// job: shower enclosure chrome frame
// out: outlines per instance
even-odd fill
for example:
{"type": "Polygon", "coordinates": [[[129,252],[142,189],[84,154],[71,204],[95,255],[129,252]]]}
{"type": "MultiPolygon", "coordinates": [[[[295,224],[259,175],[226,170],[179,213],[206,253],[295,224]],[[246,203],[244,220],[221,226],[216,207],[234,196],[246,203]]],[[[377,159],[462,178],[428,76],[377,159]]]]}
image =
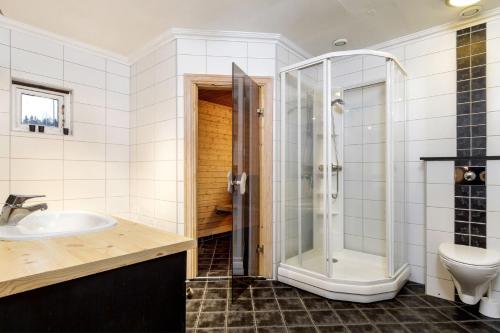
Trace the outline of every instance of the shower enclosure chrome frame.
{"type": "MultiPolygon", "coordinates": [[[[364,49],[358,50],[335,52],[329,53],[288,66],[282,68],[280,72],[281,92],[281,200],[280,208],[281,230],[280,262],[278,268],[278,280],[328,298],[359,302],[370,302],[393,298],[408,279],[410,272],[407,262],[395,271],[394,264],[394,218],[393,214],[394,184],[393,158],[394,154],[393,136],[392,81],[396,65],[405,77],[407,73],[398,60],[389,53],[364,49]],[[367,82],[361,86],[385,82],[386,86],[385,133],[386,137],[385,150],[385,170],[386,192],[385,196],[386,250],[387,271],[386,278],[365,282],[340,280],[333,278],[332,242],[327,239],[332,236],[332,213],[343,214],[343,174],[340,174],[342,166],[336,164],[336,170],[331,171],[329,167],[322,167],[323,177],[327,185],[323,203],[324,207],[323,218],[324,228],[323,243],[326,258],[325,263],[326,267],[325,274],[319,273],[285,263],[285,246],[286,224],[284,220],[286,208],[285,199],[286,140],[286,74],[297,70],[297,95],[301,96],[300,87],[300,70],[323,63],[323,133],[326,133],[328,138],[332,137],[333,108],[332,89],[332,59],[349,56],[377,56],[386,58],[386,72],[385,81],[367,82]],[[341,195],[337,198],[333,198],[331,182],[333,171],[335,171],[341,195]],[[332,206],[328,200],[339,200],[338,211],[334,212],[330,210],[332,206]]],[[[323,155],[326,159],[324,165],[332,167],[332,140],[325,139],[323,146],[323,155]]],[[[337,142],[338,146],[333,148],[343,147],[343,140],[341,136],[337,142]]],[[[302,253],[300,240],[298,246],[299,264],[302,253]]],[[[300,114],[301,104],[300,96],[296,104],[300,114]]],[[[406,108],[403,103],[403,117],[406,122],[406,108]]],[[[301,231],[300,214],[299,215],[298,231],[300,236],[301,231]]],[[[297,189],[300,194],[301,188],[300,181],[297,189]]],[[[406,98],[406,84],[404,84],[404,94],[406,98]]],[[[298,119],[300,128],[300,115],[298,119]]]]}

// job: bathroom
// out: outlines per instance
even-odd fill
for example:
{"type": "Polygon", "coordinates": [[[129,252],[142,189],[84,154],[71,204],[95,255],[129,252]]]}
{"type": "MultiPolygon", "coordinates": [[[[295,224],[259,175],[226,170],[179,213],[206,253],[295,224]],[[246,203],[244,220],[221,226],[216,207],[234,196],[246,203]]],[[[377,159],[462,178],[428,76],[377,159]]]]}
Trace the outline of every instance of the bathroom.
{"type": "Polygon", "coordinates": [[[195,1],[105,1],[1,0],[0,9],[0,199],[4,201],[0,222],[0,332],[29,332],[496,332],[500,332],[500,226],[500,102],[500,4],[495,0],[353,1],[195,1]]]}

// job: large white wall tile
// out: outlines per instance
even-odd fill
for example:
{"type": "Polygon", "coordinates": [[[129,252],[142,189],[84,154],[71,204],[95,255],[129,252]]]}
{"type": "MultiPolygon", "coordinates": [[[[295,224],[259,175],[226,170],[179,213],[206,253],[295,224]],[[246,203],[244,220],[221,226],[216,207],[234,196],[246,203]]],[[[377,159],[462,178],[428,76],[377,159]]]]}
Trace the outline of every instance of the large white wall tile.
{"type": "Polygon", "coordinates": [[[106,60],[105,58],[86,51],[81,49],[69,46],[64,46],[64,60],[77,64],[97,69],[101,71],[106,71],[106,60]]]}
{"type": "Polygon", "coordinates": [[[18,30],[11,30],[11,46],[14,48],[20,49],[55,58],[59,59],[63,59],[63,45],[58,42],[40,36],[35,34],[22,32],[18,30]]]}
{"type": "Polygon", "coordinates": [[[209,40],[207,43],[207,56],[212,56],[247,57],[248,55],[247,42],[218,41],[213,41],[209,40]]]}
{"type": "Polygon", "coordinates": [[[33,53],[18,49],[13,48],[11,51],[11,65],[13,69],[58,79],[63,79],[63,61],[50,57],[33,53]]]}
{"type": "Polygon", "coordinates": [[[64,80],[75,83],[82,84],[99,88],[104,90],[106,81],[105,72],[88,67],[76,64],[69,62],[64,62],[64,80]]]}

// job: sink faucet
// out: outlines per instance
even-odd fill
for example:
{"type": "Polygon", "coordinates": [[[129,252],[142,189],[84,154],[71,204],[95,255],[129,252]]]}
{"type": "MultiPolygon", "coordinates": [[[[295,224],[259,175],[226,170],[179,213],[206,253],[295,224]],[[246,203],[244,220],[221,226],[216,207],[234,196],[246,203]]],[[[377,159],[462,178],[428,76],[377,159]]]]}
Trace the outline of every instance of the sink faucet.
{"type": "Polygon", "coordinates": [[[22,219],[28,215],[36,211],[41,210],[46,210],[48,207],[46,203],[42,203],[29,206],[23,206],[24,202],[30,199],[37,198],[45,197],[45,195],[17,195],[11,194],[7,199],[2,209],[0,216],[0,225],[15,225],[22,219]]]}

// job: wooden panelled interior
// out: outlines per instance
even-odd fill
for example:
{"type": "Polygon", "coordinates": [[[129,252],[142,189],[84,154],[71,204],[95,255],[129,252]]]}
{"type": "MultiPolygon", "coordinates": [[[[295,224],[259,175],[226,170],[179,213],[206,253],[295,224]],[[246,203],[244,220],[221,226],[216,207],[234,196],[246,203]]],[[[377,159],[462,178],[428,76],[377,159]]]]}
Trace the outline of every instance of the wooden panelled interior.
{"type": "Polygon", "coordinates": [[[227,192],[227,173],[232,169],[232,90],[212,90],[200,89],[198,93],[198,142],[197,171],[196,175],[197,183],[197,236],[202,237],[232,231],[232,217],[230,213],[217,212],[216,207],[229,207],[232,203],[231,194],[227,192]]]}

